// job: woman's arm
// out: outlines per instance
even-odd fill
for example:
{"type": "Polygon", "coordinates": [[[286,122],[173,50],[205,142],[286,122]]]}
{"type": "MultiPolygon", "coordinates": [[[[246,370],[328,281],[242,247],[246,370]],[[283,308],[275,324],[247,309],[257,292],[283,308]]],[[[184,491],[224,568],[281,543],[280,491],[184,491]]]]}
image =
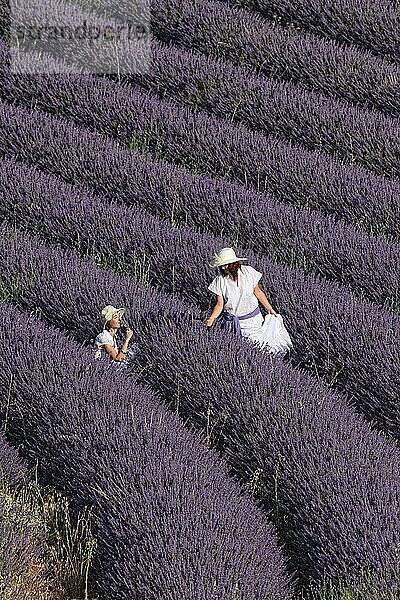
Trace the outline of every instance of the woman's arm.
{"type": "Polygon", "coordinates": [[[210,316],[206,321],[205,324],[209,327],[211,327],[222,312],[224,305],[223,297],[219,295],[217,295],[217,300],[212,312],[210,316]]]}
{"type": "Polygon", "coordinates": [[[102,346],[111,359],[118,362],[122,362],[125,360],[125,356],[127,352],[129,342],[134,332],[130,329],[127,329],[124,342],[122,345],[121,349],[118,354],[114,347],[110,344],[103,344],[102,346]]]}
{"type": "Polygon", "coordinates": [[[265,294],[258,285],[258,283],[254,289],[254,293],[255,295],[259,301],[269,314],[272,314],[276,316],[277,313],[274,310],[268,300],[265,294]]]}

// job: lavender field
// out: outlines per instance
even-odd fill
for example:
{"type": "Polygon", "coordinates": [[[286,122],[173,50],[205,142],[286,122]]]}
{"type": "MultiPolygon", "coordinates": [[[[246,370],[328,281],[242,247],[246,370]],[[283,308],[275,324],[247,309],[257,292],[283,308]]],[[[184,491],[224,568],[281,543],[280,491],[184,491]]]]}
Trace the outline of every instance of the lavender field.
{"type": "Polygon", "coordinates": [[[6,600],[400,600],[400,10],[395,1],[263,0],[71,0],[0,1],[0,303],[0,534],[0,596],[6,600]],[[294,347],[282,360],[219,327],[204,326],[214,301],[207,288],[215,274],[209,261],[222,247],[232,247],[263,275],[261,285],[275,310],[282,315],[294,347]],[[93,340],[103,327],[100,312],[105,305],[124,307],[138,352],[127,369],[94,357],[93,340]],[[65,497],[72,522],[61,504],[42,499],[40,488],[65,497]],[[112,37],[134,23],[137,39],[112,37]],[[92,31],[105,32],[102,39],[86,37],[92,31]]]}

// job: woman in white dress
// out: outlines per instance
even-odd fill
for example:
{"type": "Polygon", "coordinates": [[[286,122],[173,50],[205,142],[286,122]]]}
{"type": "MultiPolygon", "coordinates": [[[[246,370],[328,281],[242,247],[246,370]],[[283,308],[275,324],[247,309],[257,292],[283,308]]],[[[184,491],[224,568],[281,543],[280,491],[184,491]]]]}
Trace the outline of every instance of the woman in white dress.
{"type": "Polygon", "coordinates": [[[127,328],[125,332],[125,339],[119,351],[116,339],[116,335],[122,324],[122,316],[125,312],[125,308],[116,308],[111,305],[108,305],[100,312],[104,320],[104,329],[96,338],[94,342],[95,358],[100,358],[103,356],[107,356],[112,360],[118,362],[124,362],[128,353],[128,346],[133,334],[132,330],[127,328]]]}
{"type": "Polygon", "coordinates": [[[223,248],[219,253],[214,255],[214,262],[210,266],[219,268],[220,273],[214,279],[207,289],[217,296],[216,303],[210,316],[206,321],[207,327],[212,327],[222,312],[223,326],[228,328],[237,335],[251,340],[259,346],[266,349],[275,355],[283,356],[293,346],[289,336],[283,325],[282,316],[276,313],[258,283],[262,276],[260,272],[248,265],[241,264],[247,258],[237,257],[233,248],[223,248]],[[263,306],[268,314],[264,319],[260,311],[259,302],[263,306]]]}

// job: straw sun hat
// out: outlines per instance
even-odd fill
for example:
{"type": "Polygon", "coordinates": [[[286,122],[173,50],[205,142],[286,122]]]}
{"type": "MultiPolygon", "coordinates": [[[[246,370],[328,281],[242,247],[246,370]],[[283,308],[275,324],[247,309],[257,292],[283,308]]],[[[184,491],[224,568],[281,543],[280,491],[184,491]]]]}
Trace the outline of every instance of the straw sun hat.
{"type": "Polygon", "coordinates": [[[214,267],[218,267],[239,261],[247,260],[247,258],[241,257],[237,257],[235,252],[233,248],[227,247],[229,248],[223,248],[218,254],[214,254],[214,258],[213,263],[208,266],[214,267]]]}
{"type": "Polygon", "coordinates": [[[106,323],[112,319],[115,314],[119,314],[121,317],[125,311],[125,308],[116,308],[112,305],[108,305],[102,309],[101,314],[103,318],[105,323],[106,323]]]}

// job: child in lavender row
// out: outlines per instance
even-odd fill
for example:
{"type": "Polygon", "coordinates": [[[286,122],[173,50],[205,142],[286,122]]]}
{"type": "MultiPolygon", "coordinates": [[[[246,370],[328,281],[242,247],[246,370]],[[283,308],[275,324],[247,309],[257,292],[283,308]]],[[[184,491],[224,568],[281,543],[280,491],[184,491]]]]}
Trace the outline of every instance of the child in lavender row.
{"type": "Polygon", "coordinates": [[[117,344],[116,335],[122,324],[122,316],[125,312],[125,308],[116,308],[111,305],[107,305],[101,312],[104,322],[104,330],[95,338],[94,345],[95,354],[96,358],[107,356],[112,360],[118,362],[124,362],[129,352],[129,345],[133,332],[130,328],[126,328],[124,341],[120,350],[117,344]]]}

